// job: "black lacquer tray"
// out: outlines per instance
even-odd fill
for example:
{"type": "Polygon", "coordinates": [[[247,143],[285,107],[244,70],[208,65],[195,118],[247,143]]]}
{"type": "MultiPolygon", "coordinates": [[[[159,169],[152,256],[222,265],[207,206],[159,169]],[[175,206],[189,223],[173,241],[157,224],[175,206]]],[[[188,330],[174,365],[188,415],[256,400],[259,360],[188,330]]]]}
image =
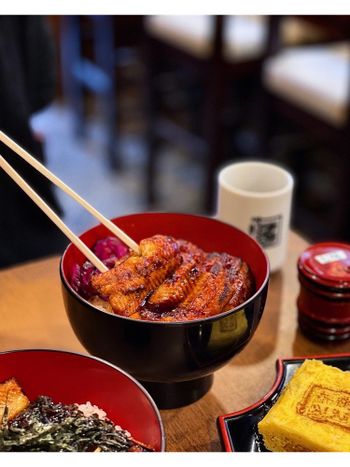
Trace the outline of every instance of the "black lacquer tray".
{"type": "Polygon", "coordinates": [[[280,359],[276,361],[276,379],[270,391],[261,399],[251,406],[239,411],[220,416],[217,420],[218,428],[222,443],[223,450],[229,452],[262,452],[267,451],[259,434],[257,428],[257,424],[261,420],[276,401],[284,387],[286,386],[296,370],[307,359],[316,359],[321,360],[326,364],[333,366],[345,371],[350,371],[350,354],[341,354],[337,355],[309,356],[294,358],[280,359]]]}

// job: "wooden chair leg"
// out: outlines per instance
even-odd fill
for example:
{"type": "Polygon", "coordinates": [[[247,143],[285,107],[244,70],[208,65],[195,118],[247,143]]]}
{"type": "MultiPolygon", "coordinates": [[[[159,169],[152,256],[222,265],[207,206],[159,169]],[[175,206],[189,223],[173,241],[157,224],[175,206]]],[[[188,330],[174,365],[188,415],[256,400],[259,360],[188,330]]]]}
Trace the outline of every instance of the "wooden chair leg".
{"type": "Polygon", "coordinates": [[[225,92],[225,83],[223,75],[220,70],[213,70],[210,75],[206,84],[205,93],[204,126],[204,136],[207,143],[207,158],[206,163],[204,209],[208,213],[213,213],[216,202],[216,184],[217,170],[224,160],[224,143],[223,112],[225,92]]]}
{"type": "Polygon", "coordinates": [[[350,153],[348,144],[345,141],[342,145],[342,149],[338,153],[340,157],[339,166],[339,171],[338,200],[336,206],[334,207],[335,215],[334,227],[337,239],[349,242],[350,240],[350,153]]]}
{"type": "Polygon", "coordinates": [[[84,132],[84,103],[82,86],[78,79],[76,79],[74,67],[76,67],[80,60],[81,56],[81,42],[80,19],[78,16],[63,16],[61,24],[61,66],[63,91],[63,95],[68,104],[72,109],[74,113],[75,124],[75,130],[78,135],[82,136],[84,132]]]}
{"type": "Polygon", "coordinates": [[[119,155],[118,146],[117,130],[116,79],[115,66],[116,66],[114,42],[113,23],[113,18],[110,16],[93,16],[94,52],[96,65],[102,70],[107,78],[107,83],[99,97],[99,102],[103,119],[106,137],[108,165],[113,170],[120,169],[121,163],[119,155]]]}
{"type": "Polygon", "coordinates": [[[157,158],[158,146],[159,142],[156,133],[156,128],[157,96],[157,88],[155,79],[157,64],[152,49],[152,45],[147,42],[144,49],[145,61],[145,86],[144,93],[145,97],[146,119],[146,151],[147,155],[146,180],[146,201],[150,209],[155,204],[156,200],[156,180],[157,158]]]}
{"type": "Polygon", "coordinates": [[[256,128],[257,139],[256,152],[255,156],[260,159],[269,159],[272,157],[271,150],[271,143],[273,128],[273,112],[271,100],[262,83],[261,81],[257,84],[258,88],[257,97],[255,101],[253,112],[254,127],[256,128]]]}

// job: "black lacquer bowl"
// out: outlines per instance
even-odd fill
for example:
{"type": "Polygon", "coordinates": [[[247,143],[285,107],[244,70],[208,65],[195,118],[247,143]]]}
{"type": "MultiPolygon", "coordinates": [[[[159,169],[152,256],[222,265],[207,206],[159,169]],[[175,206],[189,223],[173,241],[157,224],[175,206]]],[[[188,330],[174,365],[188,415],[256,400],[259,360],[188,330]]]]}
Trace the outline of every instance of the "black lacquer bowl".
{"type": "Polygon", "coordinates": [[[220,416],[217,421],[219,433],[221,438],[223,449],[228,452],[267,452],[262,439],[258,431],[257,425],[267,413],[279,397],[282,391],[288,383],[296,371],[306,359],[317,359],[322,360],[325,364],[333,366],[345,371],[350,371],[350,354],[339,354],[330,356],[320,356],[295,357],[287,359],[279,359],[276,363],[276,378],[272,388],[263,398],[251,406],[239,411],[220,416]]]}
{"type": "MultiPolygon", "coordinates": [[[[233,255],[242,257],[249,265],[255,278],[256,293],[244,303],[234,309],[215,316],[199,320],[167,323],[136,320],[116,315],[100,310],[78,295],[72,288],[70,284],[72,269],[75,264],[82,264],[85,259],[75,246],[70,244],[63,255],[60,266],[64,302],[69,320],[76,335],[84,347],[92,354],[107,360],[123,368],[141,382],[151,394],[160,408],[172,408],[188,404],[200,398],[210,389],[213,379],[213,372],[221,367],[246,346],[252,337],[263,313],[268,287],[269,270],[268,261],[263,251],[254,239],[236,228],[211,218],[185,214],[167,213],[142,213],[117,218],[112,220],[137,242],[144,238],[157,234],[163,234],[187,240],[194,243],[206,251],[226,252],[233,255]]],[[[98,240],[111,234],[104,227],[99,225],[83,233],[80,238],[90,247],[98,240]]]]}

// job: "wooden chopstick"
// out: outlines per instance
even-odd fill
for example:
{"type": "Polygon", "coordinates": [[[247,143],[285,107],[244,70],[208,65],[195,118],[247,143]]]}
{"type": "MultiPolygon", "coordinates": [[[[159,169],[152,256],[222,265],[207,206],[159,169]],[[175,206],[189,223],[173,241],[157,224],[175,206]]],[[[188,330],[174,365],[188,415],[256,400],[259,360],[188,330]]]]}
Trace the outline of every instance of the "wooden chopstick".
{"type": "Polygon", "coordinates": [[[129,237],[126,233],[105,217],[59,178],[50,171],[42,164],[2,131],[0,131],[0,140],[7,146],[15,152],[33,167],[37,170],[81,205],[105,226],[109,230],[122,241],[131,249],[135,251],[138,255],[140,253],[139,246],[134,240],[129,237]]]}
{"type": "Polygon", "coordinates": [[[73,233],[64,223],[59,217],[47,204],[28,184],[11,166],[0,154],[0,166],[19,186],[44,212],[69,239],[90,261],[100,272],[105,272],[109,270],[100,259],[73,233]]]}

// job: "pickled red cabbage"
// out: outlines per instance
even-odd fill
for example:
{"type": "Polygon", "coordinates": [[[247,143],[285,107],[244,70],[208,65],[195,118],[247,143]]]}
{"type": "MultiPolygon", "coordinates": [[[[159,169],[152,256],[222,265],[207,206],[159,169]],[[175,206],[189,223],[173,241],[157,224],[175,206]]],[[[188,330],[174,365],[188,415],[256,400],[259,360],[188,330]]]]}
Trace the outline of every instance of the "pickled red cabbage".
{"type": "MultiPolygon", "coordinates": [[[[95,274],[99,274],[99,271],[89,261],[85,261],[82,265],[75,264],[72,269],[71,276],[71,285],[74,290],[85,299],[88,299],[97,294],[91,285],[91,277],[95,274]]],[[[92,250],[99,259],[110,269],[114,266],[116,260],[126,255],[129,251],[128,247],[118,239],[114,237],[107,237],[97,241],[93,247],[92,250]]]]}

